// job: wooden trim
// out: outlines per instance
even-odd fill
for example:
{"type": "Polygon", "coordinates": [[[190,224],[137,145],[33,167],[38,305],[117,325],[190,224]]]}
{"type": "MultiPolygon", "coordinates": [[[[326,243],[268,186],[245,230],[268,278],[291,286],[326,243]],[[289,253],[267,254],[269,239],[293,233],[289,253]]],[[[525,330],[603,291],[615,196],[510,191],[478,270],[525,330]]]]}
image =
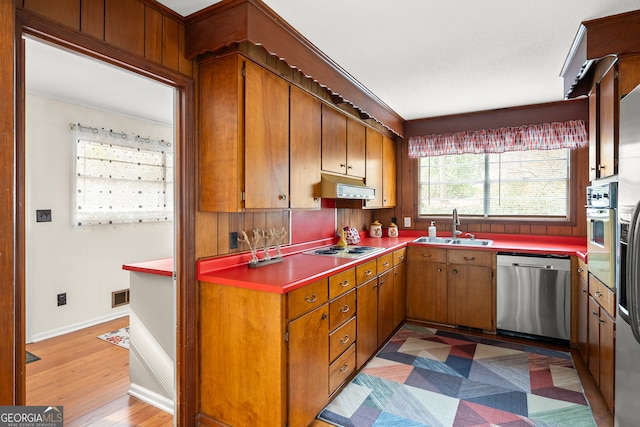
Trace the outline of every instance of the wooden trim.
{"type": "Polygon", "coordinates": [[[361,114],[374,119],[398,135],[402,134],[403,119],[374,94],[310,42],[305,37],[259,0],[233,0],[219,3],[186,18],[186,37],[185,56],[189,58],[215,51],[235,43],[247,42],[263,46],[269,53],[284,59],[286,63],[304,73],[324,86],[337,97],[340,102],[347,102],[361,110],[361,114]]]}
{"type": "Polygon", "coordinates": [[[536,124],[574,120],[584,120],[587,125],[589,118],[589,107],[587,98],[578,98],[578,99],[492,110],[422,119],[412,120],[405,122],[404,130],[405,138],[436,134],[485,129],[496,129],[504,127],[515,127],[528,124],[536,124]]]}
{"type": "Polygon", "coordinates": [[[4,113],[0,116],[0,176],[0,186],[2,193],[0,208],[0,278],[0,323],[2,327],[0,331],[0,406],[11,406],[24,402],[24,382],[19,381],[24,375],[24,349],[16,339],[16,335],[21,335],[22,327],[20,309],[22,292],[17,290],[15,248],[17,226],[16,217],[16,206],[18,195],[14,193],[15,186],[14,175],[16,168],[14,161],[16,147],[14,137],[14,70],[14,53],[15,32],[14,19],[14,2],[10,0],[0,0],[0,82],[0,107],[4,113]]]}
{"type": "MultiPolygon", "coordinates": [[[[155,63],[148,61],[91,37],[19,8],[15,11],[16,23],[15,39],[20,40],[23,35],[29,35],[62,48],[74,51],[136,73],[173,87],[177,90],[176,137],[176,211],[175,244],[177,291],[177,362],[176,419],[179,426],[195,425],[196,409],[196,311],[197,283],[195,271],[195,172],[192,167],[195,162],[195,84],[192,78],[155,63]]],[[[16,131],[17,148],[15,165],[10,150],[1,150],[5,163],[12,163],[3,170],[16,172],[16,202],[11,209],[15,210],[16,258],[8,272],[3,271],[5,279],[11,278],[15,268],[15,281],[3,279],[2,283],[11,286],[15,283],[16,295],[14,305],[16,312],[16,328],[10,328],[15,335],[15,360],[1,366],[13,366],[14,381],[3,381],[2,384],[12,384],[14,389],[22,394],[6,404],[24,404],[24,386],[25,382],[24,363],[24,268],[26,257],[24,246],[25,237],[24,224],[24,134],[24,44],[20,45],[17,52],[18,63],[17,86],[20,91],[16,97],[15,110],[19,127],[16,131]]],[[[1,215],[2,224],[13,225],[13,215],[1,215]]],[[[12,292],[3,292],[0,302],[5,305],[7,297],[13,301],[12,292]]],[[[1,48],[13,44],[2,40],[1,48]]],[[[2,344],[9,343],[13,346],[13,340],[7,338],[2,344]]],[[[7,121],[10,114],[4,113],[3,119],[7,121]]],[[[14,109],[12,105],[5,108],[5,112],[14,109]]],[[[13,236],[13,228],[7,234],[8,238],[13,236]]],[[[3,315],[13,310],[1,310],[3,315]]],[[[2,188],[12,188],[8,184],[2,188]]],[[[13,253],[3,249],[3,253],[13,253]]],[[[12,322],[2,322],[7,326],[12,322]]],[[[10,100],[13,104],[13,92],[10,100]]]]}

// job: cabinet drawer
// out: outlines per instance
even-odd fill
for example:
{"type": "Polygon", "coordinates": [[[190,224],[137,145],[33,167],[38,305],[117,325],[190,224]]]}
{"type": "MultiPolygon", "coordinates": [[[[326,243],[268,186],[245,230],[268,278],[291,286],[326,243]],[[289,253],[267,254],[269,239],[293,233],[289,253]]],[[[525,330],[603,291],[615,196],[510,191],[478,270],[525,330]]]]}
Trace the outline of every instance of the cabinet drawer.
{"type": "Polygon", "coordinates": [[[327,279],[325,278],[309,284],[293,291],[287,294],[288,319],[293,319],[325,303],[328,299],[328,290],[327,279]]]}
{"type": "Polygon", "coordinates": [[[356,280],[357,286],[377,276],[377,260],[373,260],[356,267],[356,280]]]}
{"type": "Polygon", "coordinates": [[[614,292],[595,277],[593,275],[589,275],[588,282],[589,280],[589,293],[598,303],[611,317],[615,318],[616,297],[614,292]]]}
{"type": "Polygon", "coordinates": [[[354,289],[335,300],[330,303],[329,308],[329,327],[331,331],[342,324],[356,313],[356,293],[354,289]]]}
{"type": "Polygon", "coordinates": [[[492,251],[473,251],[453,249],[447,251],[447,262],[453,264],[470,265],[491,266],[492,258],[494,254],[492,251]]]}
{"type": "Polygon", "coordinates": [[[390,253],[381,256],[377,258],[377,273],[380,274],[390,269],[393,265],[393,255],[394,254],[390,253]]]}
{"type": "Polygon", "coordinates": [[[356,327],[356,319],[354,315],[350,320],[330,334],[330,342],[329,346],[330,350],[330,354],[329,361],[332,362],[346,350],[350,346],[356,341],[357,328],[356,327]]]}
{"type": "Polygon", "coordinates": [[[393,252],[393,265],[395,266],[405,261],[406,259],[406,248],[403,248],[393,252]]]}
{"type": "Polygon", "coordinates": [[[445,263],[447,259],[447,251],[446,249],[423,246],[409,246],[408,249],[408,255],[407,257],[409,261],[423,261],[430,262],[445,263]]]}
{"type": "Polygon", "coordinates": [[[355,346],[353,343],[346,352],[329,366],[329,394],[331,395],[339,386],[345,382],[354,371],[356,367],[355,365],[356,359],[355,346]]]}
{"type": "Polygon", "coordinates": [[[341,272],[329,277],[329,298],[333,299],[337,297],[356,286],[355,274],[355,270],[353,267],[352,269],[341,272]]]}
{"type": "Polygon", "coordinates": [[[580,278],[581,277],[586,282],[588,279],[588,268],[586,263],[580,259],[578,257],[578,265],[577,272],[580,278]]]}

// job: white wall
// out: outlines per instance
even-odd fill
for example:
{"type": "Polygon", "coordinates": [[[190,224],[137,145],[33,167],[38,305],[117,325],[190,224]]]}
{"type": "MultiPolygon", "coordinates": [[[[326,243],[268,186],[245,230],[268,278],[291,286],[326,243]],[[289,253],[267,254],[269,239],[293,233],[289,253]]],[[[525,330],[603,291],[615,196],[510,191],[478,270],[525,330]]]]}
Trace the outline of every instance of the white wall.
{"type": "Polygon", "coordinates": [[[127,314],[128,306],[111,309],[111,292],[129,287],[129,273],[122,270],[123,264],[173,256],[173,223],[106,226],[87,228],[72,227],[72,147],[69,123],[79,123],[89,126],[173,141],[173,127],[69,103],[28,93],[26,105],[26,185],[27,325],[27,342],[35,341],[64,333],[127,314]],[[52,222],[36,223],[36,209],[52,209],[52,222]],[[57,294],[67,292],[67,305],[57,307],[57,294]]]}

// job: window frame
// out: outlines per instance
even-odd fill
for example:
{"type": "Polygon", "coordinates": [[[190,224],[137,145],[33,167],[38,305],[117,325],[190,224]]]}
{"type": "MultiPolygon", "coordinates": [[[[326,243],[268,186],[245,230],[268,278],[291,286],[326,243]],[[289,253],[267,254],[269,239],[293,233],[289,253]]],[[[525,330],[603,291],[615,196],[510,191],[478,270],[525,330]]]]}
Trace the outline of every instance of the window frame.
{"type": "MultiPolygon", "coordinates": [[[[579,177],[578,156],[578,150],[571,149],[569,155],[568,198],[569,198],[567,218],[551,217],[505,216],[499,217],[495,216],[491,217],[472,215],[464,215],[464,218],[469,222],[476,224],[485,224],[489,225],[496,224],[543,226],[552,226],[573,227],[577,225],[578,207],[578,195],[582,189],[583,191],[586,184],[578,182],[579,177]]],[[[442,219],[448,219],[452,215],[437,214],[423,215],[419,214],[420,197],[419,184],[420,175],[419,158],[409,159],[414,161],[413,182],[415,188],[413,200],[413,212],[416,223],[427,224],[431,221],[442,219]]]]}

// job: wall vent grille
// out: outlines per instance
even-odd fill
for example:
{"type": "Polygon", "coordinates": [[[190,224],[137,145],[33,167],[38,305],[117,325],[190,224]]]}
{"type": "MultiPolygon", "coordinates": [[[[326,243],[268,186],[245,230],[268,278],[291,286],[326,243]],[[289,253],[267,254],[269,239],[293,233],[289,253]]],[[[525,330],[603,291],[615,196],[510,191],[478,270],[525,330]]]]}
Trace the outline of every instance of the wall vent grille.
{"type": "Polygon", "coordinates": [[[125,290],[121,290],[112,292],[112,308],[118,307],[120,306],[129,304],[130,293],[130,289],[123,289],[125,290]]]}

